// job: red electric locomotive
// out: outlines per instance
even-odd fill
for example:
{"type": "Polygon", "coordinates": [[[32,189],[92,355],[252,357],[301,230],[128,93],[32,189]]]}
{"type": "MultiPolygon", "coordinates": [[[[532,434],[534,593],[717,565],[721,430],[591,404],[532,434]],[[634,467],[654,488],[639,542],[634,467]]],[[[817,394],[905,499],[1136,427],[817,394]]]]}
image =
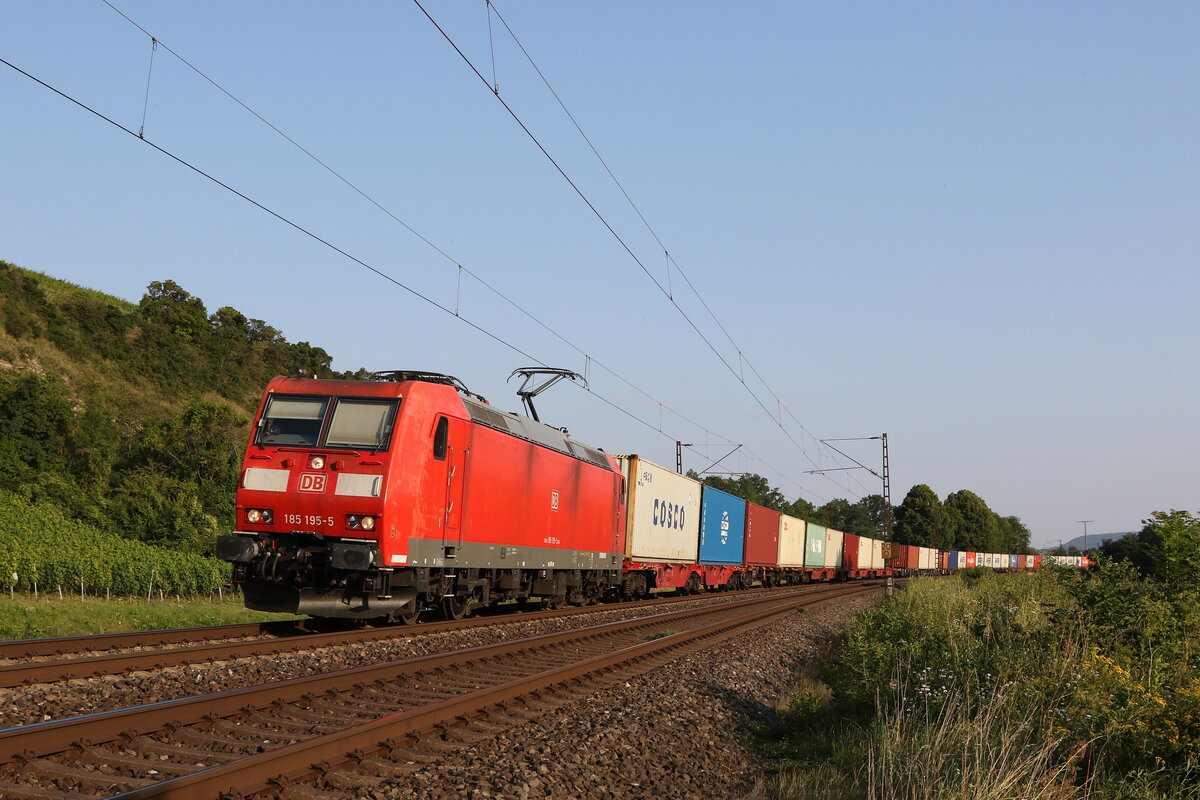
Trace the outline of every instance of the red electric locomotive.
{"type": "Polygon", "coordinates": [[[470,605],[541,595],[552,603],[592,601],[620,588],[625,508],[623,478],[615,460],[600,450],[572,440],[565,431],[495,408],[450,376],[417,372],[376,373],[369,381],[335,381],[280,376],[268,384],[246,452],[237,500],[238,531],[218,539],[217,556],[234,564],[234,580],[242,586],[248,608],[329,617],[414,621],[423,607],[439,604],[448,616],[460,618],[470,605]]]}

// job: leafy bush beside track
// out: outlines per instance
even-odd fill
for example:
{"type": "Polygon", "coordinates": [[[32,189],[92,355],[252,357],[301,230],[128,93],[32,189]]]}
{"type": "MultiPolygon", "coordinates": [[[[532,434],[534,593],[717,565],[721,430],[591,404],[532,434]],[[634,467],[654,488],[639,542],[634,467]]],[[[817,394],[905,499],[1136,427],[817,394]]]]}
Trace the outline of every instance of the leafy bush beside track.
{"type": "Polygon", "coordinates": [[[1051,567],[1035,574],[967,574],[955,579],[917,580],[894,598],[861,615],[836,652],[800,682],[774,729],[759,731],[757,742],[783,769],[765,794],[773,800],[915,800],[919,798],[1069,800],[1200,798],[1200,650],[1194,645],[1200,630],[1200,580],[1194,566],[1200,519],[1183,512],[1156,513],[1147,526],[1157,546],[1145,576],[1128,564],[1105,561],[1090,571],[1051,567]]]}
{"type": "Polygon", "coordinates": [[[208,557],[157,547],[103,533],[94,527],[70,518],[47,503],[30,504],[10,492],[0,491],[0,586],[29,591],[36,585],[41,592],[49,592],[59,585],[66,592],[79,593],[81,585],[88,594],[144,595],[154,592],[182,595],[213,593],[228,580],[228,565],[208,557]]]}

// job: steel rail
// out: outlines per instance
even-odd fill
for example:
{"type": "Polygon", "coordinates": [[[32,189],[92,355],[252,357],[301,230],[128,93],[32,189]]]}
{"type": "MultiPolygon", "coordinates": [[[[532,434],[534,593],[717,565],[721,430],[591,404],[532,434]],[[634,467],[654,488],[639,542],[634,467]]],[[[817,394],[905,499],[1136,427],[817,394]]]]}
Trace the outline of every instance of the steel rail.
{"type": "MultiPolygon", "coordinates": [[[[730,596],[734,593],[712,593],[619,603],[474,617],[469,620],[449,621],[314,633],[299,633],[301,621],[286,621],[227,626],[101,635],[125,646],[145,645],[136,638],[147,633],[164,636],[158,641],[189,641],[183,637],[217,631],[232,636],[241,628],[244,636],[257,632],[270,634],[272,638],[235,641],[199,643],[192,646],[101,654],[70,659],[12,663],[0,666],[0,688],[9,688],[30,684],[59,682],[72,679],[118,674],[134,670],[157,669],[194,663],[288,653],[340,644],[376,641],[493,625],[503,625],[556,617],[577,616],[600,612],[730,596]]],[[[87,646],[89,636],[30,641],[34,644],[72,641],[87,646]]],[[[750,594],[767,594],[773,590],[753,589],[744,591],[750,594]]],[[[90,647],[79,652],[90,652],[90,647]]]]}
{"type": "Polygon", "coordinates": [[[42,656],[58,656],[120,648],[194,642],[199,640],[268,635],[283,635],[298,629],[303,620],[281,620],[258,623],[247,623],[172,629],[150,630],[69,636],[37,639],[0,641],[0,659],[15,659],[42,656]]]}
{"type": "Polygon", "coordinates": [[[685,621],[691,618],[754,607],[839,594],[844,589],[833,589],[822,592],[793,592],[681,610],[502,642],[353,668],[202,695],[0,730],[0,765],[70,750],[75,742],[86,742],[92,745],[113,741],[125,736],[153,733],[169,725],[189,724],[207,718],[235,716],[248,708],[263,709],[278,701],[294,701],[312,695],[396,679],[498,657],[571,643],[577,643],[613,634],[685,621]]]}
{"type": "Polygon", "coordinates": [[[372,721],[144,787],[116,796],[113,800],[201,800],[221,796],[249,796],[325,773],[351,757],[364,758],[399,745],[404,738],[415,738],[442,730],[449,724],[474,720],[494,711],[509,711],[513,704],[524,704],[526,698],[622,668],[626,668],[703,640],[719,641],[768,622],[803,605],[811,605],[879,588],[858,584],[821,593],[793,594],[780,602],[760,601],[755,605],[768,605],[734,619],[716,621],[695,629],[644,642],[372,721]]]}

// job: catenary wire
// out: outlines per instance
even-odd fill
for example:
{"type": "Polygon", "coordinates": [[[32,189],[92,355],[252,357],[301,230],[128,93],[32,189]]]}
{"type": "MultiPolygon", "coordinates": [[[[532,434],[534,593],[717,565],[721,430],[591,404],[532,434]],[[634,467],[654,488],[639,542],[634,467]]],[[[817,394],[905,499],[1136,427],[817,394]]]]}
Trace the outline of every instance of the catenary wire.
{"type": "MultiPolygon", "coordinates": [[[[670,265],[674,266],[705,310],[763,386],[772,396],[780,407],[785,408],[782,400],[743,352],[727,329],[671,253],[669,249],[594,144],[520,39],[492,1],[486,0],[488,6],[498,19],[552,96],[651,235],[663,251],[668,263],[668,279],[670,275],[670,265]]],[[[820,446],[820,441],[788,410],[788,415],[805,434],[820,446]]],[[[673,292],[668,291],[668,297],[673,299],[673,292]]],[[[490,19],[489,15],[489,42],[490,38],[490,19]]],[[[783,423],[781,417],[777,424],[783,423]]]]}
{"type": "MultiPolygon", "coordinates": [[[[804,448],[782,424],[781,420],[776,420],[762,400],[699,327],[675,300],[671,294],[653,274],[592,202],[499,93],[492,90],[486,78],[457,44],[418,0],[412,0],[415,4],[470,69],[489,90],[507,112],[602,224],[660,291],[677,310],[696,334],[734,377],[735,376],[754,400],[792,443],[813,465],[818,465],[804,448]]],[[[828,476],[823,476],[850,494],[857,494],[828,476]]]]}
{"type": "MultiPolygon", "coordinates": [[[[525,309],[506,295],[501,292],[494,286],[472,270],[459,263],[447,252],[425,236],[413,228],[407,223],[346,177],[331,166],[326,162],[281,129],[260,114],[245,102],[228,90],[209,75],[191,62],[179,53],[164,43],[144,27],[108,0],[100,0],[107,6],[138,30],[151,39],[153,47],[160,46],[172,55],[182,63],[231,100],[292,145],[340,181],[408,231],[418,239],[449,261],[453,263],[462,271],[466,273],[498,297],[535,323],[544,329],[553,336],[597,366],[602,369],[627,386],[650,401],[657,404],[671,413],[675,416],[699,429],[716,436],[729,442],[733,442],[734,440],[712,431],[702,424],[695,421],[669,405],[664,403],[651,395],[634,383],[588,354],[583,350],[572,342],[550,327],[540,319],[525,309]]],[[[550,85],[548,81],[533,62],[527,51],[526,56],[542,78],[559,103],[575,125],[577,129],[580,133],[588,142],[596,156],[605,167],[614,181],[620,187],[622,192],[625,193],[624,188],[620,184],[616,177],[608,167],[598,152],[587,138],[583,131],[574,118],[550,85]]],[[[640,418],[623,408],[618,406],[600,395],[593,392],[591,393],[602,399],[613,407],[630,416],[635,419],[640,423],[657,431],[665,435],[660,426],[656,426],[640,418]]],[[[790,478],[783,472],[771,467],[781,477],[804,491],[809,492],[817,496],[820,496],[811,489],[790,478]]],[[[524,47],[520,43],[511,28],[495,8],[491,5],[489,0],[488,4],[492,11],[494,11],[506,29],[513,38],[524,51],[524,47]]],[[[693,328],[709,346],[722,362],[733,372],[732,368],[716,350],[693,323],[693,328]]],[[[456,316],[461,316],[457,310],[452,311],[424,296],[418,295],[420,297],[432,303],[440,309],[456,316]]],[[[795,445],[799,448],[813,465],[818,466],[804,449],[802,445],[796,442],[786,430],[785,432],[795,445]]],[[[828,476],[822,476],[849,494],[856,494],[852,490],[833,479],[828,476]]],[[[704,303],[703,299],[695,289],[691,282],[676,263],[676,267],[697,296],[704,303]]],[[[626,197],[641,218],[641,213],[634,204],[632,199],[626,192],[626,197]]],[[[642,218],[643,222],[655,237],[657,239],[657,235],[650,226],[643,216],[642,218]]],[[[770,413],[755,395],[755,399],[767,414],[770,418],[770,413]]],[[[559,172],[568,182],[572,181],[560,167],[559,172]]],[[[577,191],[584,200],[590,206],[592,205],[576,186],[577,191]]],[[[530,137],[534,138],[532,133],[517,119],[530,137]]],[[[542,147],[542,152],[554,163],[549,153],[542,147]]],[[[658,283],[643,265],[643,269],[651,279],[658,283]]],[[[626,251],[636,260],[638,259],[627,246],[626,251]]],[[[435,26],[438,24],[425,12],[426,15],[435,26]]],[[[493,92],[498,92],[497,85],[492,85],[493,92]]],[[[758,460],[765,465],[770,466],[767,462],[760,458],[758,460]]],[[[792,416],[797,423],[807,433],[809,432],[792,416]]],[[[463,319],[474,327],[479,327],[464,318],[463,319]]],[[[513,349],[522,354],[531,357],[514,347],[513,349]]],[[[615,231],[609,228],[610,231],[620,240],[615,231]]],[[[730,334],[721,327],[727,338],[730,334]]],[[[705,307],[712,316],[712,313],[705,302],[705,307]]],[[[459,51],[468,64],[470,63],[463,54],[459,51]]],[[[597,210],[593,206],[593,211],[600,216],[597,210]]],[[[509,108],[509,113],[516,117],[516,116],[509,108]]],[[[489,332],[488,335],[497,338],[489,332]]],[[[757,373],[751,364],[751,369],[757,373]]],[[[686,318],[687,315],[680,309],[686,318]]],[[[658,284],[661,291],[662,285],[658,284]]],[[[722,324],[717,319],[718,325],[722,324]]],[[[490,13],[489,15],[489,26],[490,24],[490,13]]],[[[450,37],[446,37],[449,42],[450,37]]],[[[739,377],[744,385],[744,381],[739,377]]],[[[767,387],[769,392],[771,387],[767,387]]],[[[475,70],[477,75],[480,74],[475,70]]],[[[484,79],[485,84],[488,82],[484,79]]],[[[556,168],[559,166],[555,163],[556,168]]],[[[424,8],[420,9],[424,12],[424,8]]],[[[413,290],[403,287],[411,291],[413,290]]],[[[638,261],[639,265],[642,263],[638,261]]],[[[865,487],[862,488],[866,491],[865,487]]]]}
{"type": "MultiPolygon", "coordinates": [[[[123,132],[135,138],[188,169],[231,193],[297,231],[447,314],[455,317],[497,343],[538,364],[545,366],[544,362],[512,343],[418,291],[350,253],[317,234],[254,199],[197,166],[126,127],[120,123],[1,57],[0,63],[8,67],[123,132]]],[[[614,409],[668,438],[675,439],[652,424],[591,389],[585,390],[614,409]]]]}

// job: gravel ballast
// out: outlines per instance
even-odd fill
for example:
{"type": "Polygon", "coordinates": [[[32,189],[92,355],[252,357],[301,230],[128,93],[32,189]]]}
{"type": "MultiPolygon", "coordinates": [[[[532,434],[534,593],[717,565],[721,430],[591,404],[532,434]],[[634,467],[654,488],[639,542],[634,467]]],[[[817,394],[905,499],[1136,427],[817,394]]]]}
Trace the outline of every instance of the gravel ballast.
{"type": "Polygon", "coordinates": [[[583,615],[537,619],[424,635],[419,625],[388,640],[347,644],[299,652],[167,668],[0,690],[0,729],[192,696],[417,656],[454,650],[693,607],[725,603],[744,598],[727,594],[706,596],[683,602],[606,611],[583,615]]]}
{"type": "Polygon", "coordinates": [[[743,797],[764,774],[765,766],[755,754],[737,741],[734,734],[771,717],[802,665],[812,660],[821,644],[845,630],[856,614],[878,601],[878,594],[855,597],[796,613],[710,648],[671,662],[651,672],[601,687],[587,696],[472,745],[460,745],[457,750],[417,768],[413,774],[370,793],[379,800],[435,800],[453,798],[512,800],[583,798],[605,800],[659,798],[706,800],[743,797]]]}

